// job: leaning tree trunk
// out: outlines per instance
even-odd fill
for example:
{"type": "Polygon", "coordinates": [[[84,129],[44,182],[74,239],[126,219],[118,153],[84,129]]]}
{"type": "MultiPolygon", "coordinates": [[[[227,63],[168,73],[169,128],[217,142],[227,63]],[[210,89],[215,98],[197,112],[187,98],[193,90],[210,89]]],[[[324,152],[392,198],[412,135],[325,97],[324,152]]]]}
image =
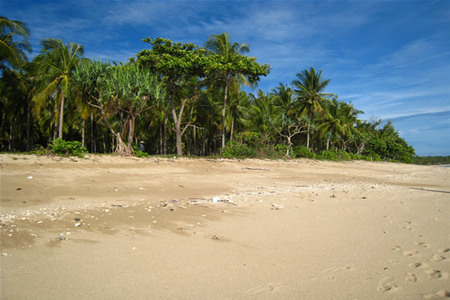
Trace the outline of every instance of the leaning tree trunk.
{"type": "Polygon", "coordinates": [[[99,109],[104,120],[109,130],[115,138],[116,142],[115,154],[123,156],[131,156],[133,153],[132,149],[129,148],[122,140],[120,132],[115,132],[108,120],[104,110],[102,106],[95,105],[91,103],[88,103],[92,106],[99,109]]]}
{"type": "Polygon", "coordinates": [[[116,144],[115,154],[122,156],[131,156],[133,153],[130,149],[123,141],[120,135],[120,133],[117,133],[115,134],[116,138],[117,146],[116,144]]]}

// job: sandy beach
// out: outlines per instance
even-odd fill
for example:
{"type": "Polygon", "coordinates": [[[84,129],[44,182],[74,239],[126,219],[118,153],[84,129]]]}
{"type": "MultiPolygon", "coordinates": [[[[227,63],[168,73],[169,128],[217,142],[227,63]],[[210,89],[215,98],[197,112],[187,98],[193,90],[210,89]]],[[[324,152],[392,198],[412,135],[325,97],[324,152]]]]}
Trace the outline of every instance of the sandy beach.
{"type": "Polygon", "coordinates": [[[122,158],[111,156],[87,156],[83,158],[38,157],[31,155],[1,154],[1,299],[441,299],[450,297],[450,168],[435,166],[421,166],[391,163],[349,162],[334,162],[307,160],[261,160],[169,158],[122,158]]]}

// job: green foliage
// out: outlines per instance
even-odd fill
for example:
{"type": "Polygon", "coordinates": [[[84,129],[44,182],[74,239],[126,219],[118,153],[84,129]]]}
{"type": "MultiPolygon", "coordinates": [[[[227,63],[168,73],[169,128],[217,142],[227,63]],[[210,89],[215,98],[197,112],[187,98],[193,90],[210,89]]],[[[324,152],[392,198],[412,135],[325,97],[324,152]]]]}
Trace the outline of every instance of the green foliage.
{"type": "Polygon", "coordinates": [[[400,137],[398,133],[394,128],[391,122],[389,121],[380,129],[375,128],[382,122],[380,121],[371,124],[367,123],[360,124],[359,129],[362,138],[366,140],[366,145],[362,154],[371,157],[376,160],[385,160],[412,163],[415,155],[415,151],[404,139],[400,137]]]}
{"type": "Polygon", "coordinates": [[[83,154],[87,153],[87,150],[84,146],[83,148],[81,142],[77,141],[66,141],[62,139],[59,138],[55,140],[48,147],[49,153],[61,156],[77,156],[82,158],[83,154]]]}
{"type": "Polygon", "coordinates": [[[341,150],[324,150],[326,151],[321,151],[317,158],[322,159],[337,161],[346,160],[352,160],[353,158],[349,153],[341,150]]]}
{"type": "MultiPolygon", "coordinates": [[[[275,144],[274,150],[281,156],[285,155],[287,150],[287,145],[285,145],[277,144],[276,146],[275,144]]],[[[291,147],[290,151],[291,157],[295,157],[295,155],[292,155],[293,150],[291,147]]]]}
{"type": "Polygon", "coordinates": [[[450,163],[450,156],[415,156],[413,160],[413,164],[428,165],[449,165],[450,163]]]}
{"type": "MultiPolygon", "coordinates": [[[[382,126],[381,121],[371,122],[362,121],[357,118],[361,112],[350,103],[339,101],[337,95],[324,92],[331,80],[322,78],[322,72],[311,68],[303,70],[289,86],[282,83],[270,92],[259,91],[254,96],[239,89],[244,84],[253,84],[270,72],[270,66],[257,64],[256,58],[242,55],[250,49],[247,44],[232,43],[227,33],[210,36],[203,49],[191,43],[175,43],[168,39],[160,38],[143,40],[151,45],[151,49],[142,51],[129,63],[90,62],[82,58],[83,46],[72,43],[65,44],[60,40],[48,39],[43,42],[40,54],[30,64],[22,65],[26,58],[28,31],[23,23],[0,17],[2,41],[7,41],[0,52],[10,48],[16,52],[10,57],[0,57],[0,99],[1,151],[22,151],[37,143],[45,146],[51,136],[63,135],[69,140],[84,140],[93,152],[115,150],[117,154],[144,157],[149,154],[132,148],[132,142],[138,137],[153,142],[147,151],[152,154],[166,154],[176,149],[177,154],[214,155],[222,150],[224,156],[260,157],[284,157],[289,148],[289,156],[337,160],[359,159],[425,163],[433,163],[435,159],[416,158],[414,149],[401,137],[390,122],[382,126]],[[10,33],[26,43],[15,49],[7,38],[10,33]],[[235,140],[225,145],[226,139],[235,140]]],[[[82,153],[79,142],[56,140],[48,148],[40,147],[35,152],[42,154],[75,155],[82,153]]]]}
{"type": "Polygon", "coordinates": [[[296,154],[297,155],[294,157],[300,158],[298,157],[309,158],[316,158],[316,154],[310,149],[305,146],[296,146],[295,148],[294,146],[294,151],[296,154]]]}
{"type": "Polygon", "coordinates": [[[51,153],[49,149],[50,148],[46,148],[41,145],[36,145],[35,150],[30,152],[33,153],[37,155],[44,156],[50,155],[51,153]]]}
{"type": "Polygon", "coordinates": [[[133,147],[134,153],[137,157],[144,158],[148,156],[149,154],[146,152],[140,150],[138,146],[134,145],[133,147]]]}
{"type": "Polygon", "coordinates": [[[255,149],[250,147],[245,143],[244,144],[234,141],[228,141],[222,152],[224,157],[255,157],[257,153],[255,149]]]}
{"type": "Polygon", "coordinates": [[[28,41],[29,35],[29,30],[25,23],[17,20],[11,20],[3,16],[0,16],[0,70],[9,69],[9,67],[14,68],[18,68],[28,61],[25,51],[31,53],[31,45],[28,41]]]}

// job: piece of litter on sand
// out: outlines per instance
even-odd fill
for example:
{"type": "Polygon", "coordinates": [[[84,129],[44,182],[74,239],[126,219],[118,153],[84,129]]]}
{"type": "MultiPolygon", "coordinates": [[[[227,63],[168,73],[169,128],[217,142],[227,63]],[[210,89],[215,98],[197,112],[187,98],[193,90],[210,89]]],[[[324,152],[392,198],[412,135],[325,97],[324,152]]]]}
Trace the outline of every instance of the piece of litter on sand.
{"type": "Polygon", "coordinates": [[[224,198],[222,199],[221,197],[217,196],[214,197],[213,196],[211,201],[214,203],[222,202],[227,203],[233,203],[233,200],[232,200],[228,198],[224,198]]]}
{"type": "Polygon", "coordinates": [[[284,207],[278,204],[272,204],[272,210],[278,210],[284,208],[284,207]]]}

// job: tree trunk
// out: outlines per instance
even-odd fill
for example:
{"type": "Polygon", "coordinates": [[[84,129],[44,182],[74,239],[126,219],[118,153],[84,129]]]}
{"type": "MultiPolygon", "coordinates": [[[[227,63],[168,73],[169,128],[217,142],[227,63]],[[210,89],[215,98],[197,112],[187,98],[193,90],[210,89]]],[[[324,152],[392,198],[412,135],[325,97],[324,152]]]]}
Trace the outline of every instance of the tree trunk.
{"type": "Polygon", "coordinates": [[[171,111],[174,122],[175,131],[176,137],[176,147],[177,155],[183,155],[182,144],[182,138],[180,124],[181,120],[177,117],[174,100],[174,95],[172,95],[171,107],[172,105],[171,111]]]}
{"type": "MultiPolygon", "coordinates": [[[[228,84],[229,86],[228,75],[226,78],[226,82],[224,94],[224,99],[222,111],[222,143],[221,147],[224,148],[225,146],[226,124],[225,126],[225,123],[226,109],[228,94],[228,84]]],[[[220,151],[222,152],[222,148],[220,151]]]]}
{"type": "Polygon", "coordinates": [[[31,144],[30,140],[31,122],[31,106],[29,102],[29,97],[27,97],[27,104],[26,102],[27,107],[26,108],[27,112],[26,131],[26,150],[27,152],[30,151],[30,144],[31,144]]]}
{"type": "Polygon", "coordinates": [[[168,117],[166,114],[164,122],[164,129],[163,146],[163,154],[166,155],[167,153],[167,129],[168,121],[168,117]]]}
{"type": "Polygon", "coordinates": [[[132,145],[133,143],[133,139],[135,124],[136,116],[132,114],[131,115],[129,119],[128,137],[128,149],[130,153],[133,153],[133,149],[132,145]]]}
{"type": "Polygon", "coordinates": [[[90,135],[91,153],[95,153],[96,151],[95,147],[94,134],[94,126],[93,117],[93,113],[91,110],[90,119],[90,124],[91,122],[90,131],[90,135]]]}
{"type": "Polygon", "coordinates": [[[198,155],[197,150],[197,138],[196,131],[196,127],[194,124],[193,128],[193,132],[194,146],[194,151],[195,155],[198,155]]]}
{"type": "Polygon", "coordinates": [[[65,98],[63,95],[61,98],[60,108],[59,123],[59,132],[58,137],[62,139],[63,137],[63,122],[64,104],[65,98]]]}
{"type": "Polygon", "coordinates": [[[116,136],[116,141],[117,145],[115,151],[115,152],[117,155],[126,156],[131,156],[132,154],[132,152],[129,147],[123,141],[120,135],[120,133],[116,133],[115,138],[116,136]]]}
{"type": "Polygon", "coordinates": [[[85,147],[85,121],[86,120],[82,119],[81,135],[82,141],[82,147],[85,147]]]}
{"type": "Polygon", "coordinates": [[[159,127],[159,145],[157,153],[160,154],[162,154],[162,134],[163,136],[162,131],[162,125],[160,122],[159,127]]]}
{"type": "Polygon", "coordinates": [[[176,142],[177,155],[181,156],[183,155],[182,142],[182,137],[181,132],[180,125],[177,121],[177,124],[175,124],[176,142]]]}
{"type": "Polygon", "coordinates": [[[310,146],[310,121],[308,121],[307,136],[307,147],[309,150],[310,146]]]}
{"type": "Polygon", "coordinates": [[[284,155],[288,158],[290,158],[290,154],[289,154],[291,146],[292,146],[291,137],[289,136],[288,135],[287,140],[288,140],[287,147],[286,155],[284,155]]]}
{"type": "Polygon", "coordinates": [[[233,141],[234,125],[234,123],[235,121],[233,117],[232,120],[230,132],[230,141],[233,141]]]}
{"type": "Polygon", "coordinates": [[[207,140],[207,136],[204,132],[203,136],[202,149],[202,155],[206,156],[206,148],[207,140]]]}
{"type": "Polygon", "coordinates": [[[184,108],[187,101],[187,99],[184,99],[181,105],[180,111],[178,113],[178,117],[177,115],[175,105],[175,98],[174,100],[175,95],[176,94],[172,93],[171,100],[171,111],[174,122],[176,138],[176,145],[177,155],[183,156],[182,141],[182,136],[187,126],[182,130],[181,129],[181,124],[184,108]]]}

